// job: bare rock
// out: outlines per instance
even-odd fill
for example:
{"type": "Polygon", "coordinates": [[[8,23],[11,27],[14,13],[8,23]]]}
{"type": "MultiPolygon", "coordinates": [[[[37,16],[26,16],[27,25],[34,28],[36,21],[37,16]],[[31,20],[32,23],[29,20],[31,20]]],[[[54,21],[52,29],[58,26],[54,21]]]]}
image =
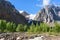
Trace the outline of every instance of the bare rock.
{"type": "Polygon", "coordinates": [[[20,14],[18,10],[15,10],[17,9],[13,6],[15,5],[12,5],[9,1],[5,0],[0,0],[0,19],[6,20],[12,22],[16,24],[27,24],[27,22],[24,16],[20,14]]]}
{"type": "Polygon", "coordinates": [[[54,23],[54,21],[60,21],[60,7],[53,5],[48,5],[46,6],[39,11],[36,15],[34,19],[37,21],[40,21],[46,23],[54,23]]]}

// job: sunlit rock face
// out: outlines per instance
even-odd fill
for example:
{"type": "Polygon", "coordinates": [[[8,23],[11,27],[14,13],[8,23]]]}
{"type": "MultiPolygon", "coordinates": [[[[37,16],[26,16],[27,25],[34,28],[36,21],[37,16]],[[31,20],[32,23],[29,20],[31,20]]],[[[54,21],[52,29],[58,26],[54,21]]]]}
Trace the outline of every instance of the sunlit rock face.
{"type": "Polygon", "coordinates": [[[46,23],[50,23],[56,21],[60,21],[60,7],[53,5],[48,5],[46,6],[40,10],[37,14],[34,19],[37,21],[41,21],[46,23]]]}
{"type": "Polygon", "coordinates": [[[2,19],[13,22],[17,24],[27,24],[27,22],[24,16],[23,16],[18,12],[20,11],[17,11],[15,7],[14,8],[14,4],[13,6],[9,1],[5,0],[0,0],[0,19],[2,19]]]}

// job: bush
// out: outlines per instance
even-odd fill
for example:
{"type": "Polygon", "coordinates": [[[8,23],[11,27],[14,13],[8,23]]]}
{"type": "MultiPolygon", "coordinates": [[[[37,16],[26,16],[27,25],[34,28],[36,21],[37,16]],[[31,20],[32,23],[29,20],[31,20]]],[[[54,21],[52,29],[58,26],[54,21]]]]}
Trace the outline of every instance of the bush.
{"type": "Polygon", "coordinates": [[[38,24],[37,23],[34,29],[34,33],[40,33],[40,30],[38,29],[40,29],[38,24]]]}
{"type": "Polygon", "coordinates": [[[18,24],[17,28],[16,29],[17,32],[23,32],[24,30],[24,28],[22,24],[18,24]]]}
{"type": "Polygon", "coordinates": [[[28,32],[34,32],[35,27],[36,26],[32,23],[29,29],[28,28],[28,32]]]}
{"type": "Polygon", "coordinates": [[[4,31],[6,27],[6,21],[4,20],[0,20],[0,32],[4,32],[4,31]]]}
{"type": "Polygon", "coordinates": [[[6,31],[4,32],[12,32],[13,31],[12,27],[13,29],[12,24],[13,23],[8,22],[6,25],[6,31]]]}
{"type": "Polygon", "coordinates": [[[26,32],[28,28],[27,25],[24,25],[24,32],[26,32]]]}
{"type": "Polygon", "coordinates": [[[55,24],[55,30],[56,32],[60,32],[60,23],[59,25],[56,21],[55,24]]]}

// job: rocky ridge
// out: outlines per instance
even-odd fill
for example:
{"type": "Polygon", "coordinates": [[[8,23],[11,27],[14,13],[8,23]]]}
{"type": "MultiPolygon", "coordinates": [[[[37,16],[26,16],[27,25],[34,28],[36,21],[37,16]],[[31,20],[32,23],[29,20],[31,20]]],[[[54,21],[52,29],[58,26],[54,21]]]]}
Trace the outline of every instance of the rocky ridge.
{"type": "Polygon", "coordinates": [[[36,15],[34,19],[34,20],[39,21],[41,21],[47,23],[54,23],[54,21],[60,21],[60,7],[53,5],[48,5],[46,6],[39,11],[36,15]]]}
{"type": "Polygon", "coordinates": [[[0,0],[0,19],[7,20],[7,21],[15,23],[16,25],[19,24],[27,24],[27,22],[24,16],[20,14],[18,10],[13,6],[15,5],[12,5],[9,1],[5,0],[0,0]]]}

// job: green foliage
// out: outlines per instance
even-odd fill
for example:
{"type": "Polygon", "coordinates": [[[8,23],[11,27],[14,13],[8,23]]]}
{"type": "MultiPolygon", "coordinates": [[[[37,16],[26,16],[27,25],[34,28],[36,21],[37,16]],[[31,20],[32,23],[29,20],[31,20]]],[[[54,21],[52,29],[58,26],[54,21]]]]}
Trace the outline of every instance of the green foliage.
{"type": "Polygon", "coordinates": [[[11,22],[12,23],[8,22],[6,25],[6,29],[5,32],[14,32],[16,27],[16,25],[11,22]]]}
{"type": "Polygon", "coordinates": [[[26,32],[28,28],[27,29],[27,25],[24,25],[24,32],[26,32]]]}
{"type": "Polygon", "coordinates": [[[16,25],[12,22],[6,22],[6,20],[0,20],[0,32],[15,32],[16,28],[16,25]]]}
{"type": "Polygon", "coordinates": [[[24,29],[23,25],[21,24],[19,24],[16,29],[17,32],[22,32],[24,29]]]}
{"type": "Polygon", "coordinates": [[[28,30],[28,32],[34,32],[35,24],[34,26],[33,22],[28,30]]]}
{"type": "Polygon", "coordinates": [[[6,21],[4,20],[0,20],[0,32],[4,32],[4,31],[6,27],[6,21]]]}
{"type": "Polygon", "coordinates": [[[34,29],[34,33],[40,33],[41,31],[40,32],[40,27],[37,23],[34,29]]]}
{"type": "Polygon", "coordinates": [[[15,22],[12,26],[14,27],[12,28],[13,30],[11,31],[15,32],[16,30],[16,25],[15,22]]]}
{"type": "Polygon", "coordinates": [[[16,26],[16,24],[12,22],[7,22],[4,20],[0,20],[0,32],[17,32],[15,31],[20,32],[26,32],[27,30],[27,26],[26,25],[18,24],[18,26],[16,26]]]}
{"type": "Polygon", "coordinates": [[[43,23],[42,26],[43,30],[42,28],[42,32],[47,32],[48,30],[48,25],[45,23],[43,23]]]}
{"type": "Polygon", "coordinates": [[[31,33],[29,32],[36,33],[43,33],[47,32],[51,34],[58,33],[60,33],[60,23],[59,25],[56,21],[55,24],[55,26],[53,27],[49,27],[49,25],[45,23],[40,23],[40,25],[36,24],[35,26],[33,23],[28,27],[27,25],[18,24],[18,26],[16,26],[16,24],[12,22],[8,22],[4,20],[0,20],[0,32],[27,32],[31,33]]]}
{"type": "Polygon", "coordinates": [[[56,32],[60,32],[60,23],[59,25],[56,21],[55,24],[55,30],[56,32]]]}

